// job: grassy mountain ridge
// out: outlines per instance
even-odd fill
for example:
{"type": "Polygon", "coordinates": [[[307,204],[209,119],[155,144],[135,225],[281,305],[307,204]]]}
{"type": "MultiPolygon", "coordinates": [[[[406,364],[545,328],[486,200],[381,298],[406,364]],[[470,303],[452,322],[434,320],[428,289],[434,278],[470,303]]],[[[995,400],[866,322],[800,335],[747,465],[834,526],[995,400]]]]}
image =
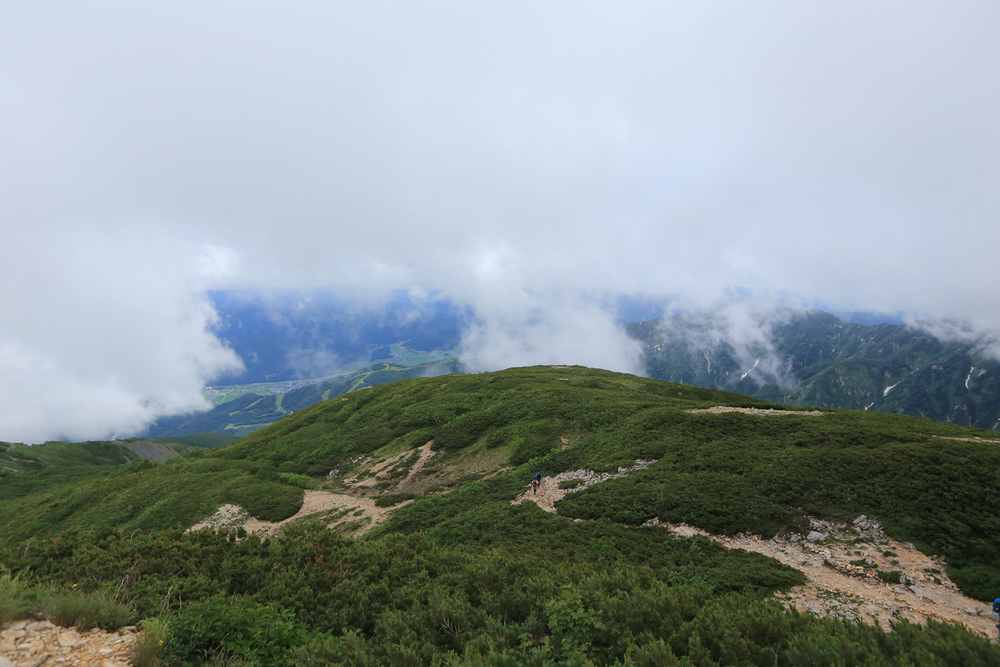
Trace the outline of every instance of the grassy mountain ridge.
{"type": "Polygon", "coordinates": [[[727,338],[718,335],[717,324],[711,317],[648,321],[626,325],[630,335],[644,344],[646,370],[650,377],[735,391],[791,405],[859,409],[906,414],[991,429],[1000,427],[1000,362],[983,354],[975,343],[943,341],[924,331],[901,325],[849,323],[822,311],[788,312],[760,336],[737,350],[727,338]],[[759,359],[767,362],[765,367],[751,368],[759,359]]]}
{"type": "MultiPolygon", "coordinates": [[[[800,531],[805,516],[847,518],[863,514],[880,518],[889,533],[946,556],[955,582],[983,600],[1000,587],[998,521],[1000,446],[988,431],[899,415],[833,409],[820,416],[691,412],[719,405],[763,409],[781,407],[758,398],[581,367],[535,367],[480,374],[417,378],[356,391],[308,407],[230,444],[158,464],[127,464],[36,493],[9,494],[0,501],[0,565],[31,583],[125,600],[139,617],[160,616],[168,627],[158,655],[169,664],[200,664],[226,651],[271,664],[757,664],[988,664],[1000,658],[1000,650],[954,626],[898,627],[894,633],[785,611],[769,594],[802,582],[799,573],[759,555],[727,550],[704,538],[681,538],[641,524],[651,517],[686,522],[718,533],[800,531]],[[182,530],[228,501],[266,518],[286,518],[300,508],[304,485],[338,493],[363,493],[346,478],[369,471],[372,463],[412,452],[430,442],[435,453],[420,474],[462,473],[450,484],[424,488],[363,539],[348,540],[315,523],[290,524],[283,538],[260,540],[182,530]],[[510,505],[533,474],[582,469],[612,472],[641,459],[657,463],[566,497],[553,516],[529,503],[510,505]],[[456,463],[482,455],[493,467],[467,470],[456,463]]],[[[368,495],[386,494],[399,482],[391,476],[373,479],[368,495]]]]}
{"type": "MultiPolygon", "coordinates": [[[[794,416],[772,419],[736,414],[693,414],[687,411],[714,406],[781,407],[747,396],[577,367],[540,367],[474,375],[451,375],[410,380],[357,391],[308,407],[224,447],[196,452],[161,465],[131,464],[102,476],[48,490],[44,500],[28,494],[5,503],[3,538],[25,537],[41,525],[46,533],[101,521],[144,530],[189,524],[224,501],[244,505],[257,516],[277,521],[293,514],[301,501],[302,487],[281,476],[306,475],[319,488],[337,488],[338,481],[325,479],[332,469],[346,476],[365,458],[382,451],[405,452],[432,440],[439,467],[468,451],[502,449],[508,466],[530,466],[548,474],[579,468],[611,472],[638,459],[658,459],[655,467],[575,496],[566,509],[586,519],[598,515],[633,525],[655,516],[688,522],[718,533],[749,531],[766,535],[799,525],[804,514],[842,518],[865,513],[880,516],[889,530],[948,555],[952,561],[994,567],[991,536],[1000,532],[989,515],[999,484],[1000,452],[995,444],[940,439],[988,437],[990,432],[910,417],[851,411],[833,411],[820,417],[794,416]],[[606,494],[599,512],[579,505],[606,494]],[[927,529],[925,519],[933,513],[937,526],[927,529]],[[947,474],[947,491],[935,481],[947,474]],[[573,443],[563,450],[561,437],[573,443]]],[[[512,497],[524,479],[507,472],[488,482],[512,497]]],[[[461,493],[422,500],[438,508],[437,518],[461,493]]],[[[419,512],[421,502],[399,511],[399,517],[419,512]]]]}
{"type": "Polygon", "coordinates": [[[146,436],[154,438],[177,437],[212,431],[240,437],[281,419],[303,408],[353,390],[415,377],[457,372],[457,360],[451,359],[413,366],[400,366],[388,363],[378,363],[333,379],[314,383],[288,392],[262,396],[252,392],[243,393],[236,398],[225,402],[206,412],[161,419],[147,429],[146,436]]]}

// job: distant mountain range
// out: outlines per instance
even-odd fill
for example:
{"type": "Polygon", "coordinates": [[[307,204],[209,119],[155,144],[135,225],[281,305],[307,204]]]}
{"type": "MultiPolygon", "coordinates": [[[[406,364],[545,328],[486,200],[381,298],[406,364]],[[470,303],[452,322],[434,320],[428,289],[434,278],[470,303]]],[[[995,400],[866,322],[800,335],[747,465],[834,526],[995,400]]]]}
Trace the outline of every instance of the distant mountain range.
{"type": "MultiPolygon", "coordinates": [[[[972,342],[944,342],[926,331],[898,323],[897,315],[786,310],[734,317],[732,312],[699,313],[625,324],[626,332],[644,345],[644,374],[651,378],[736,392],[787,405],[856,409],[907,414],[994,430],[1000,429],[1000,364],[972,342]]],[[[173,437],[213,431],[239,437],[313,404],[357,389],[409,378],[461,372],[458,345],[465,313],[451,302],[397,295],[383,314],[362,310],[327,294],[310,296],[298,292],[267,300],[247,294],[219,293],[213,295],[223,323],[219,333],[244,360],[248,372],[229,378],[224,402],[206,413],[158,419],[141,437],[173,437]],[[298,381],[291,387],[252,386],[259,382],[298,381]],[[313,367],[317,375],[304,372],[313,367]]],[[[641,303],[628,312],[644,313],[641,303]]]]}
{"type": "Polygon", "coordinates": [[[208,432],[226,433],[239,438],[297,411],[333,397],[355,390],[406,379],[460,372],[457,360],[449,359],[441,361],[407,367],[396,366],[386,363],[380,363],[328,380],[320,381],[283,393],[271,393],[264,395],[248,390],[229,400],[206,412],[158,419],[143,435],[147,438],[171,438],[208,432]]]}
{"type": "Polygon", "coordinates": [[[768,323],[756,322],[740,341],[739,328],[706,314],[627,324],[628,333],[644,344],[646,373],[653,378],[742,393],[790,405],[857,409],[906,414],[995,430],[1000,426],[1000,363],[986,355],[976,343],[943,341],[922,330],[900,324],[856,324],[821,311],[784,312],[768,323]]]}
{"type": "Polygon", "coordinates": [[[424,351],[450,350],[459,344],[462,328],[468,315],[467,309],[448,300],[429,295],[414,295],[404,292],[395,293],[386,301],[373,305],[354,299],[343,298],[326,291],[287,290],[279,293],[260,294],[252,291],[216,291],[209,295],[220,318],[216,334],[232,348],[243,362],[245,370],[215,380],[216,385],[229,385],[320,378],[347,364],[383,360],[392,356],[389,346],[403,342],[408,348],[424,351]]]}

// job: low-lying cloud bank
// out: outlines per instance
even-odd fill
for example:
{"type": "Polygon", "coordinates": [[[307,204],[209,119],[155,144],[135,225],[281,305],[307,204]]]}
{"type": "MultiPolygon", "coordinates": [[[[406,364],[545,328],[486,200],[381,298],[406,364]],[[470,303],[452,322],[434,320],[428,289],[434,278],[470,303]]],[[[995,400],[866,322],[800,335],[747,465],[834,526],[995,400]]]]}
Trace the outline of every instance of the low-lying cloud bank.
{"type": "Polygon", "coordinates": [[[0,251],[0,282],[9,287],[0,293],[0,440],[35,443],[51,439],[106,439],[117,433],[135,433],[157,417],[206,409],[207,405],[200,391],[217,374],[239,370],[241,363],[213,332],[217,316],[202,288],[209,271],[204,250],[166,241],[153,245],[131,243],[127,238],[97,239],[68,232],[43,244],[6,245],[0,251]]]}
{"type": "Polygon", "coordinates": [[[641,345],[629,337],[615,319],[615,313],[594,303],[571,297],[566,300],[521,309],[485,310],[464,333],[462,340],[462,364],[468,372],[493,371],[511,367],[550,364],[582,365],[642,375],[641,345]]]}
{"type": "MultiPolygon", "coordinates": [[[[471,310],[464,336],[469,368],[490,369],[525,363],[579,363],[635,372],[636,349],[614,326],[614,310],[592,295],[645,294],[683,312],[709,311],[734,301],[774,306],[822,303],[833,309],[902,312],[920,320],[968,322],[973,335],[998,333],[1000,183],[1000,4],[984,0],[956,3],[708,3],[444,4],[316,3],[279,13],[262,4],[181,1],[169,3],[67,4],[55,13],[43,3],[0,3],[0,128],[0,279],[0,439],[86,438],[133,430],[153,416],[199,408],[201,385],[239,369],[239,360],[220,341],[207,290],[310,288],[377,293],[433,290],[471,310]]],[[[742,356],[756,356],[753,312],[706,329],[708,342],[733,334],[746,343],[742,356]]],[[[289,358],[302,376],[344,358],[305,340],[289,358]]]]}

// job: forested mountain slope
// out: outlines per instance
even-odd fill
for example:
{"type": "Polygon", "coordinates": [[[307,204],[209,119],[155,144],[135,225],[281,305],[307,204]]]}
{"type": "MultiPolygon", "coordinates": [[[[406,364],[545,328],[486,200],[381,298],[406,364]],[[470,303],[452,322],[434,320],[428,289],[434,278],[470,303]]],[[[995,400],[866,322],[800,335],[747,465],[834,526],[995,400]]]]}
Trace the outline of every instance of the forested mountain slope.
{"type": "Polygon", "coordinates": [[[126,618],[156,618],[163,642],[149,649],[168,664],[195,663],[237,655],[269,664],[675,664],[990,664],[1000,658],[998,648],[958,627],[897,625],[893,632],[787,610],[772,594],[804,582],[800,572],[758,554],[726,549],[705,537],[679,537],[651,522],[682,522],[718,534],[794,535],[810,530],[809,518],[848,521],[863,514],[879,520],[888,534],[945,557],[951,577],[971,596],[991,600],[999,586],[1000,446],[987,431],[904,416],[858,411],[784,411],[762,399],[579,367],[537,367],[482,374],[413,379],[345,394],[295,413],[234,443],[159,464],[128,464],[34,492],[25,484],[0,491],[0,567],[19,577],[15,592],[26,607],[43,590],[122,603],[126,618]],[[244,537],[251,523],[230,533],[183,532],[228,502],[261,519],[282,522],[317,494],[336,502],[262,539],[244,537]],[[546,479],[580,469],[605,480],[562,497],[552,515],[528,501],[512,506],[536,471],[546,479]],[[370,527],[362,501],[390,509],[384,522],[355,540],[345,537],[370,527]]]}
{"type": "Polygon", "coordinates": [[[712,317],[684,317],[627,324],[629,334],[644,344],[646,373],[653,378],[734,391],[792,405],[845,408],[907,414],[995,430],[1000,426],[1000,362],[984,353],[982,343],[943,341],[926,332],[902,325],[886,324],[866,325],[846,322],[826,312],[787,312],[767,326],[762,326],[745,343],[738,343],[733,335],[721,335],[712,317]]]}
{"type": "Polygon", "coordinates": [[[360,370],[327,380],[309,383],[305,386],[291,391],[266,395],[250,392],[201,413],[159,419],[145,431],[146,437],[159,438],[176,437],[212,431],[240,437],[279,420],[296,411],[350,391],[411,378],[458,372],[458,362],[454,359],[411,366],[402,366],[386,363],[373,364],[360,370]]]}

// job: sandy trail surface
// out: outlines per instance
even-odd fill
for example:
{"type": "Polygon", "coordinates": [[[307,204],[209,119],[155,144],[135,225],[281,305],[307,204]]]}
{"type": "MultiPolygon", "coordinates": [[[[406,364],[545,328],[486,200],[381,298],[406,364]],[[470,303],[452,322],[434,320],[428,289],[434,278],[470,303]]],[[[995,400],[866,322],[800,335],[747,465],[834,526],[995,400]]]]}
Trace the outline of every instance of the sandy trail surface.
{"type": "Polygon", "coordinates": [[[688,410],[687,413],[698,414],[702,413],[715,414],[734,412],[759,416],[782,416],[786,415],[809,416],[821,416],[826,413],[819,411],[810,411],[792,410],[770,409],[738,407],[724,406],[716,406],[709,408],[688,410]]]}
{"type": "Polygon", "coordinates": [[[377,507],[373,499],[319,491],[305,491],[303,505],[295,515],[279,522],[269,522],[253,518],[244,510],[238,506],[229,504],[223,505],[214,515],[191,527],[190,532],[210,527],[217,528],[244,528],[247,532],[262,536],[277,536],[283,534],[283,527],[287,524],[310,517],[326,521],[329,528],[345,527],[350,528],[352,524],[357,524],[357,528],[352,531],[356,535],[361,535],[383,522],[393,510],[411,501],[406,501],[391,507],[377,507]]]}
{"type": "MultiPolygon", "coordinates": [[[[244,528],[247,532],[262,536],[277,536],[283,534],[283,528],[286,524],[309,518],[325,521],[330,529],[342,529],[359,537],[384,521],[389,514],[412,501],[404,501],[390,507],[378,507],[373,498],[342,493],[334,493],[323,491],[305,491],[302,506],[296,514],[280,522],[271,522],[253,518],[239,506],[228,504],[221,506],[213,515],[191,527],[190,531],[208,528],[244,528]]],[[[350,486],[361,488],[370,493],[370,489],[389,478],[393,468],[418,452],[418,457],[402,480],[385,493],[393,493],[417,475],[436,453],[431,448],[432,440],[414,450],[407,450],[369,467],[361,466],[368,475],[360,479],[360,472],[344,480],[350,486]]]]}
{"type": "Polygon", "coordinates": [[[357,474],[346,479],[347,483],[357,487],[373,487],[380,482],[384,481],[389,475],[393,467],[413,455],[414,451],[418,451],[420,453],[418,458],[403,480],[396,484],[397,488],[403,486],[417,474],[436,453],[431,448],[434,440],[431,440],[415,450],[406,450],[375,465],[367,471],[371,476],[360,479],[357,474]]]}
{"type": "Polygon", "coordinates": [[[904,618],[915,623],[926,623],[927,619],[962,624],[979,636],[997,637],[997,617],[986,604],[964,596],[948,578],[943,560],[926,556],[910,544],[889,539],[879,532],[863,536],[864,541],[856,544],[851,539],[859,536],[843,525],[822,541],[811,542],[798,534],[765,540],[753,535],[723,536],[712,535],[695,527],[652,520],[647,525],[661,526],[679,535],[703,535],[728,548],[744,549],[771,557],[804,573],[810,582],[778,596],[800,611],[876,624],[889,631],[892,620],[904,618]],[[905,583],[892,584],[882,581],[876,574],[877,570],[902,572],[905,583]]]}

